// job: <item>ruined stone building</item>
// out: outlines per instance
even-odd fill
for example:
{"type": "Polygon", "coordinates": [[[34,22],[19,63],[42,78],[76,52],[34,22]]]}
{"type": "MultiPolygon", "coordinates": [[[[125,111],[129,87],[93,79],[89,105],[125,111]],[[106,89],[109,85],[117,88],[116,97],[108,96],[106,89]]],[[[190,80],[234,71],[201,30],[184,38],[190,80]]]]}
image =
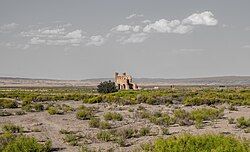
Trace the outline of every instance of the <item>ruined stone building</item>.
{"type": "Polygon", "coordinates": [[[118,75],[120,74],[116,72],[115,75],[115,82],[119,90],[128,90],[130,89],[137,90],[138,88],[137,84],[136,84],[132,82],[132,78],[131,76],[126,74],[126,73],[121,74],[123,75],[118,75]]]}

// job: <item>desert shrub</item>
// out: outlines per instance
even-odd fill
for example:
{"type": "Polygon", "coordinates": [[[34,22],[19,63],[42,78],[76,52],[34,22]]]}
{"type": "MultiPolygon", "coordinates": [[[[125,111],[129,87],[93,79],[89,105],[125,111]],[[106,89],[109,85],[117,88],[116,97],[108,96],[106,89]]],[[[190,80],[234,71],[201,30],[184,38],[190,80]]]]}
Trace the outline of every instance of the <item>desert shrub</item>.
{"type": "Polygon", "coordinates": [[[0,116],[11,116],[13,114],[5,110],[0,110],[0,116]]]}
{"type": "Polygon", "coordinates": [[[110,93],[117,92],[118,91],[116,87],[115,82],[107,81],[103,81],[105,82],[101,82],[97,87],[97,91],[100,93],[110,93]]]}
{"type": "Polygon", "coordinates": [[[104,114],[104,119],[107,120],[111,120],[122,121],[123,120],[123,116],[121,114],[114,112],[109,112],[104,114]]]}
{"type": "Polygon", "coordinates": [[[85,110],[80,110],[82,111],[78,111],[76,115],[77,115],[77,118],[82,120],[86,120],[90,119],[93,115],[91,111],[85,110]]]}
{"type": "Polygon", "coordinates": [[[219,135],[208,134],[198,135],[193,135],[186,134],[178,136],[173,136],[169,138],[165,139],[159,138],[161,139],[156,140],[152,148],[153,150],[151,151],[160,152],[170,151],[187,152],[196,152],[201,151],[206,152],[210,151],[217,152],[225,151],[224,152],[228,151],[241,152],[246,152],[250,150],[249,145],[249,141],[247,144],[247,141],[238,140],[235,138],[231,136],[219,135]]]}
{"type": "Polygon", "coordinates": [[[224,109],[207,108],[199,108],[201,109],[192,110],[190,114],[191,115],[191,119],[196,120],[194,121],[203,120],[201,121],[208,120],[214,120],[222,117],[223,115],[224,109]]]}
{"type": "Polygon", "coordinates": [[[231,111],[238,111],[238,109],[232,104],[227,108],[231,111]]]}
{"type": "Polygon", "coordinates": [[[182,126],[185,125],[191,125],[192,123],[190,120],[190,113],[182,109],[176,109],[174,112],[174,119],[175,123],[176,123],[182,126]]]}
{"type": "Polygon", "coordinates": [[[115,141],[119,146],[124,147],[126,146],[126,139],[124,137],[120,136],[116,138],[115,141]]]}
{"type": "Polygon", "coordinates": [[[136,98],[137,98],[137,103],[146,103],[147,99],[148,99],[147,96],[139,94],[138,94],[136,98]]]}
{"type": "Polygon", "coordinates": [[[23,101],[22,106],[22,110],[26,111],[27,112],[40,112],[44,110],[45,109],[43,104],[39,103],[27,102],[24,103],[23,101]]]}
{"type": "Polygon", "coordinates": [[[139,105],[137,109],[138,111],[142,110],[146,110],[146,108],[140,105],[139,105]]]}
{"type": "Polygon", "coordinates": [[[138,114],[141,119],[148,118],[152,115],[151,114],[150,112],[146,110],[143,110],[138,113],[138,114]]]}
{"type": "Polygon", "coordinates": [[[241,128],[245,128],[250,127],[250,118],[248,118],[248,119],[244,117],[241,117],[237,119],[237,127],[241,128]]]}
{"type": "Polygon", "coordinates": [[[96,152],[94,151],[90,150],[86,145],[81,145],[79,151],[80,152],[96,152]]]}
{"type": "Polygon", "coordinates": [[[140,129],[139,132],[140,137],[141,136],[145,136],[149,134],[150,132],[150,128],[148,127],[144,127],[140,129]]]}
{"type": "Polygon", "coordinates": [[[4,98],[0,98],[0,109],[5,108],[17,108],[18,106],[18,105],[17,101],[13,100],[14,99],[4,98]]]}
{"type": "Polygon", "coordinates": [[[120,130],[115,133],[117,134],[115,135],[120,136],[126,139],[131,138],[135,136],[136,136],[137,132],[137,130],[130,128],[126,128],[121,130],[120,130]]]}
{"type": "Polygon", "coordinates": [[[89,122],[89,126],[93,128],[99,128],[100,126],[100,118],[96,118],[92,117],[93,118],[90,118],[89,122]]]}
{"type": "Polygon", "coordinates": [[[62,110],[61,112],[57,107],[50,106],[52,107],[49,107],[47,111],[50,115],[61,114],[62,114],[62,110]]]}
{"type": "Polygon", "coordinates": [[[152,114],[154,115],[149,115],[149,118],[147,119],[151,120],[149,121],[157,125],[161,125],[168,126],[173,123],[173,121],[171,117],[167,114],[165,113],[155,112],[157,113],[152,114]]]}
{"type": "Polygon", "coordinates": [[[195,121],[195,124],[196,128],[202,128],[203,126],[203,121],[208,120],[214,121],[214,120],[222,117],[223,115],[224,109],[207,108],[199,108],[201,109],[192,110],[190,114],[191,118],[191,119],[195,121]]]}
{"type": "Polygon", "coordinates": [[[12,133],[8,132],[5,133],[0,135],[0,151],[2,152],[7,145],[15,139],[15,137],[12,133]]]}
{"type": "Polygon", "coordinates": [[[250,133],[250,127],[249,127],[245,129],[244,132],[246,133],[250,133]]]}
{"type": "Polygon", "coordinates": [[[88,98],[83,100],[84,103],[90,103],[90,104],[94,103],[98,103],[102,102],[102,96],[93,96],[95,97],[88,98]]]}
{"type": "Polygon", "coordinates": [[[76,114],[77,118],[83,120],[87,120],[91,118],[92,116],[93,118],[94,112],[93,114],[93,109],[92,108],[88,108],[84,106],[80,106],[82,107],[79,107],[77,113],[76,114]]]}
{"type": "Polygon", "coordinates": [[[169,129],[165,127],[163,127],[162,130],[163,135],[170,135],[169,129]]]}
{"type": "Polygon", "coordinates": [[[43,145],[44,144],[39,144],[35,138],[31,137],[21,136],[19,136],[7,144],[3,150],[3,152],[47,152],[51,151],[51,142],[47,142],[43,145]]]}
{"type": "Polygon", "coordinates": [[[44,110],[44,106],[40,103],[34,103],[34,108],[36,112],[39,112],[44,110]]]}
{"type": "Polygon", "coordinates": [[[33,107],[32,104],[28,104],[26,105],[22,105],[22,110],[26,111],[27,112],[32,112],[33,107]]]}
{"type": "Polygon", "coordinates": [[[97,133],[97,139],[108,142],[109,141],[111,141],[112,135],[110,131],[99,131],[101,132],[97,133]]]}
{"type": "Polygon", "coordinates": [[[61,129],[59,132],[62,134],[74,134],[74,132],[73,131],[69,131],[64,129],[61,129]]]}
{"type": "Polygon", "coordinates": [[[128,112],[134,112],[134,109],[130,108],[129,107],[128,112]]]}
{"type": "Polygon", "coordinates": [[[15,133],[19,133],[23,132],[23,127],[20,127],[20,126],[9,123],[10,124],[5,124],[2,126],[2,130],[5,132],[15,133]]]}
{"type": "Polygon", "coordinates": [[[109,122],[105,121],[101,121],[100,123],[100,127],[99,125],[100,129],[111,129],[111,124],[109,122]]]}
{"type": "Polygon", "coordinates": [[[75,134],[69,133],[71,134],[65,134],[65,137],[63,138],[65,142],[66,142],[73,146],[78,146],[78,138],[75,134]]]}
{"type": "Polygon", "coordinates": [[[235,119],[233,118],[228,118],[228,123],[230,124],[234,124],[235,123],[235,119]]]}
{"type": "Polygon", "coordinates": [[[24,111],[20,110],[18,111],[17,112],[16,110],[15,115],[25,115],[26,113],[24,111]]]}

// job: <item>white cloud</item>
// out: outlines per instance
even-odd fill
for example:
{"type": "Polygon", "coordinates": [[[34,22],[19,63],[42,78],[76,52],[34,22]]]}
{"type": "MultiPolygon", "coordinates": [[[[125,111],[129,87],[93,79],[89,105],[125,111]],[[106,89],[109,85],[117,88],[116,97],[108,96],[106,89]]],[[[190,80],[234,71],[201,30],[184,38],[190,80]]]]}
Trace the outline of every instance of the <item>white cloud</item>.
{"type": "Polygon", "coordinates": [[[43,34],[64,34],[65,28],[59,28],[55,29],[48,29],[41,32],[43,34]]]}
{"type": "Polygon", "coordinates": [[[143,17],[143,14],[132,14],[128,16],[127,15],[126,19],[131,19],[137,17],[143,17]]]}
{"type": "Polygon", "coordinates": [[[138,25],[133,26],[129,25],[119,25],[111,29],[111,31],[124,32],[132,31],[135,32],[139,32],[140,28],[140,26],[138,25]]]}
{"type": "Polygon", "coordinates": [[[218,22],[216,18],[215,20],[213,13],[209,11],[204,11],[206,12],[199,13],[195,13],[183,20],[184,25],[185,24],[198,25],[203,25],[212,26],[217,25],[218,22]]]}
{"type": "Polygon", "coordinates": [[[134,32],[139,32],[140,28],[140,26],[136,25],[138,26],[134,26],[133,29],[134,32]]]}
{"type": "Polygon", "coordinates": [[[141,43],[147,39],[148,37],[148,35],[144,33],[138,33],[130,35],[130,37],[126,39],[122,39],[121,42],[122,44],[131,43],[141,43]]]}
{"type": "Polygon", "coordinates": [[[193,27],[192,26],[180,25],[176,27],[173,31],[173,33],[184,34],[192,31],[193,27]]]}
{"type": "Polygon", "coordinates": [[[100,46],[105,43],[103,42],[105,41],[103,37],[100,35],[94,35],[96,36],[92,36],[90,37],[90,41],[86,44],[87,46],[91,45],[100,46]]]}
{"type": "Polygon", "coordinates": [[[12,29],[17,27],[19,25],[16,23],[12,23],[8,24],[5,24],[0,27],[2,29],[12,29]]]}
{"type": "Polygon", "coordinates": [[[13,42],[1,42],[0,45],[1,46],[7,47],[8,48],[21,50],[19,49],[23,50],[26,50],[30,48],[30,45],[28,44],[24,44],[13,42]]]}
{"type": "Polygon", "coordinates": [[[205,11],[205,12],[198,14],[197,13],[193,14],[185,19],[181,21],[179,20],[173,20],[169,21],[165,19],[161,19],[145,26],[143,29],[143,31],[149,33],[153,32],[164,33],[173,33],[184,34],[192,31],[195,25],[200,25],[213,26],[217,24],[218,23],[217,19],[215,19],[213,14],[209,11],[205,11]]]}
{"type": "Polygon", "coordinates": [[[116,26],[116,27],[111,29],[111,31],[115,30],[119,32],[122,32],[129,31],[131,27],[130,25],[120,25],[116,26]]]}
{"type": "MultiPolygon", "coordinates": [[[[167,33],[173,33],[174,30],[179,26],[180,26],[181,22],[179,20],[175,20],[169,21],[164,19],[160,19],[160,20],[155,22],[155,23],[150,24],[145,27],[144,27],[143,31],[146,32],[150,33],[151,32],[167,33]]],[[[183,26],[182,28],[184,28],[183,26]]]]}
{"type": "Polygon", "coordinates": [[[18,24],[16,23],[11,23],[9,24],[5,24],[1,26],[0,27],[0,32],[4,33],[5,32],[9,32],[14,29],[18,27],[18,24]]]}
{"type": "Polygon", "coordinates": [[[126,19],[130,19],[136,16],[136,14],[132,14],[128,16],[127,15],[126,19]]]}
{"type": "Polygon", "coordinates": [[[141,22],[146,24],[148,23],[151,23],[151,21],[149,20],[145,20],[141,22]]]}
{"type": "Polygon", "coordinates": [[[69,38],[78,39],[82,38],[82,30],[76,30],[74,31],[73,31],[69,33],[65,36],[65,38],[69,38]]]}
{"type": "Polygon", "coordinates": [[[45,44],[46,40],[41,39],[38,37],[34,37],[30,40],[30,44],[35,44],[33,45],[41,44],[45,44]]]}

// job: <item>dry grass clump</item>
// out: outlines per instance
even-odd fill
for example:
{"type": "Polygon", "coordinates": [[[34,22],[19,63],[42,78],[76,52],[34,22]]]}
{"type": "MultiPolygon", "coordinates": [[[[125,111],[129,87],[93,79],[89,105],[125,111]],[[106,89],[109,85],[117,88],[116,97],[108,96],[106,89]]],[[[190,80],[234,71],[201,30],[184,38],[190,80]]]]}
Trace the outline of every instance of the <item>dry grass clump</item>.
{"type": "Polygon", "coordinates": [[[2,130],[5,132],[16,133],[22,133],[23,131],[23,127],[17,125],[11,124],[13,123],[7,123],[9,124],[5,124],[2,126],[2,130]]]}
{"type": "Polygon", "coordinates": [[[84,120],[88,120],[94,116],[94,109],[90,107],[86,107],[82,105],[82,106],[79,107],[76,114],[77,119],[84,120]]]}
{"type": "Polygon", "coordinates": [[[122,121],[123,120],[123,116],[121,114],[114,112],[109,112],[104,114],[104,118],[105,120],[109,120],[122,121]]]}
{"type": "Polygon", "coordinates": [[[0,109],[9,108],[17,108],[18,106],[18,104],[16,100],[8,98],[0,98],[0,109]]]}
{"type": "Polygon", "coordinates": [[[46,109],[47,109],[47,112],[51,115],[53,115],[57,114],[62,115],[62,114],[74,111],[76,110],[68,105],[64,104],[60,105],[56,104],[50,104],[52,105],[48,105],[46,109]]]}
{"type": "Polygon", "coordinates": [[[212,151],[217,152],[225,151],[243,152],[247,152],[250,150],[250,146],[248,141],[243,140],[239,140],[234,137],[230,136],[221,135],[209,134],[198,135],[182,134],[184,135],[176,136],[172,136],[166,139],[160,138],[156,140],[153,144],[145,144],[141,147],[141,151],[162,152],[168,151],[189,152],[193,152],[204,151],[208,152],[212,151]]]}

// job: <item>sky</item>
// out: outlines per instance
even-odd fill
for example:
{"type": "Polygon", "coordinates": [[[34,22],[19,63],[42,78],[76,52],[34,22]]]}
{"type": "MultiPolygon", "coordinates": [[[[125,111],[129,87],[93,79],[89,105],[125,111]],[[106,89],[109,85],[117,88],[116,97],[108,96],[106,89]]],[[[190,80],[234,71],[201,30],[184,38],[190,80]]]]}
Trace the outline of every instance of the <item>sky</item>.
{"type": "Polygon", "coordinates": [[[102,78],[113,77],[114,72],[127,72],[134,77],[153,78],[182,78],[224,76],[250,76],[250,0],[244,0],[153,0],[55,0],[0,0],[0,76],[57,79],[73,79],[102,78]]]}

